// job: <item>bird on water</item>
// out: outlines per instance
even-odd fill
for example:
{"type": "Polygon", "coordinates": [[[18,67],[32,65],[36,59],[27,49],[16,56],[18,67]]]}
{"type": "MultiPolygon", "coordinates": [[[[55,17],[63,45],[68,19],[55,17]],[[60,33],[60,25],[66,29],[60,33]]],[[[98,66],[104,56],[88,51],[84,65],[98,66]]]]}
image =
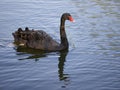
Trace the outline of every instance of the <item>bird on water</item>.
{"type": "Polygon", "coordinates": [[[18,30],[13,33],[12,34],[14,38],[14,43],[18,45],[19,46],[27,47],[30,48],[42,50],[49,51],[57,51],[68,50],[69,46],[68,40],[66,35],[65,28],[65,21],[68,20],[72,22],[74,21],[74,20],[70,14],[71,13],[63,13],[61,17],[60,26],[60,36],[61,42],[59,43],[56,41],[48,34],[45,31],[41,30],[29,30],[28,26],[27,28],[26,26],[25,30],[22,30],[22,28],[18,28],[18,30]]]}

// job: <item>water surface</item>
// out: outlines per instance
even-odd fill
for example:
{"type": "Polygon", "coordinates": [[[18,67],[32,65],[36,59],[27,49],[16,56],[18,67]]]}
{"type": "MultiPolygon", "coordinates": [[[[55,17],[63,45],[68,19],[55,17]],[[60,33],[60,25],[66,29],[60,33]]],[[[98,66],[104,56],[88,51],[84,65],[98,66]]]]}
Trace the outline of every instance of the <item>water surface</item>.
{"type": "Polygon", "coordinates": [[[120,90],[120,1],[118,0],[59,0],[61,1],[55,0],[20,0],[22,1],[16,0],[4,0],[0,2],[0,90],[60,90],[120,90]],[[12,33],[20,27],[25,28],[26,26],[32,29],[43,30],[50,34],[51,36],[59,42],[59,25],[60,17],[64,12],[68,12],[72,15],[76,22],[72,23],[67,21],[66,24],[66,31],[70,46],[69,51],[57,52],[51,52],[51,53],[35,50],[23,48],[18,48],[12,43],[13,41],[12,33]]]}

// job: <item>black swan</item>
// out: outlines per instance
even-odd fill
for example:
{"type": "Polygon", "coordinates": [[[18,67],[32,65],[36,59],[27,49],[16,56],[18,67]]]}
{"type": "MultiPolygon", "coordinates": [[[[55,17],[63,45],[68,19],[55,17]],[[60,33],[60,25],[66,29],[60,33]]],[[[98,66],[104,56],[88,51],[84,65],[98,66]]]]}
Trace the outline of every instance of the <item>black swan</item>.
{"type": "Polygon", "coordinates": [[[74,21],[72,17],[69,13],[64,13],[61,17],[60,30],[60,34],[61,42],[60,44],[57,42],[45,32],[41,30],[29,30],[28,26],[27,28],[26,26],[25,30],[23,30],[20,28],[16,31],[13,33],[12,34],[14,38],[14,43],[18,45],[19,46],[29,47],[30,48],[43,50],[48,51],[58,51],[65,50],[69,48],[69,44],[67,38],[65,30],[65,21],[68,20],[72,22],[74,21]]]}

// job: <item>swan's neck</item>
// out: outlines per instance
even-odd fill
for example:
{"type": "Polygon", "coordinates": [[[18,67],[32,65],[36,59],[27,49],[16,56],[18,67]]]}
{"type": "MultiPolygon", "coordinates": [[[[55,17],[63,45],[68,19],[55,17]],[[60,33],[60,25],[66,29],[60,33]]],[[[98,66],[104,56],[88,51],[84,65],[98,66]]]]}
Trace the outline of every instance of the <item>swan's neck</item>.
{"type": "Polygon", "coordinates": [[[61,19],[60,30],[60,32],[61,44],[64,48],[68,49],[68,45],[69,46],[66,34],[65,29],[65,20],[63,19],[61,19]]]}

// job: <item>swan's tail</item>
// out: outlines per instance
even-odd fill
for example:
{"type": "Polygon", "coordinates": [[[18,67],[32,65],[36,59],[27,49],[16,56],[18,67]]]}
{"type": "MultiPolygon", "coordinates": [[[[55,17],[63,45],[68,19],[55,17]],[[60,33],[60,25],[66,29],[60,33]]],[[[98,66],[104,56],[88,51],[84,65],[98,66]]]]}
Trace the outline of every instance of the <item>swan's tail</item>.
{"type": "Polygon", "coordinates": [[[19,45],[26,46],[27,42],[29,41],[31,32],[33,32],[33,30],[29,30],[28,26],[27,28],[26,26],[25,30],[22,30],[22,28],[18,28],[18,30],[13,33],[12,34],[14,38],[14,43],[19,45]]]}

